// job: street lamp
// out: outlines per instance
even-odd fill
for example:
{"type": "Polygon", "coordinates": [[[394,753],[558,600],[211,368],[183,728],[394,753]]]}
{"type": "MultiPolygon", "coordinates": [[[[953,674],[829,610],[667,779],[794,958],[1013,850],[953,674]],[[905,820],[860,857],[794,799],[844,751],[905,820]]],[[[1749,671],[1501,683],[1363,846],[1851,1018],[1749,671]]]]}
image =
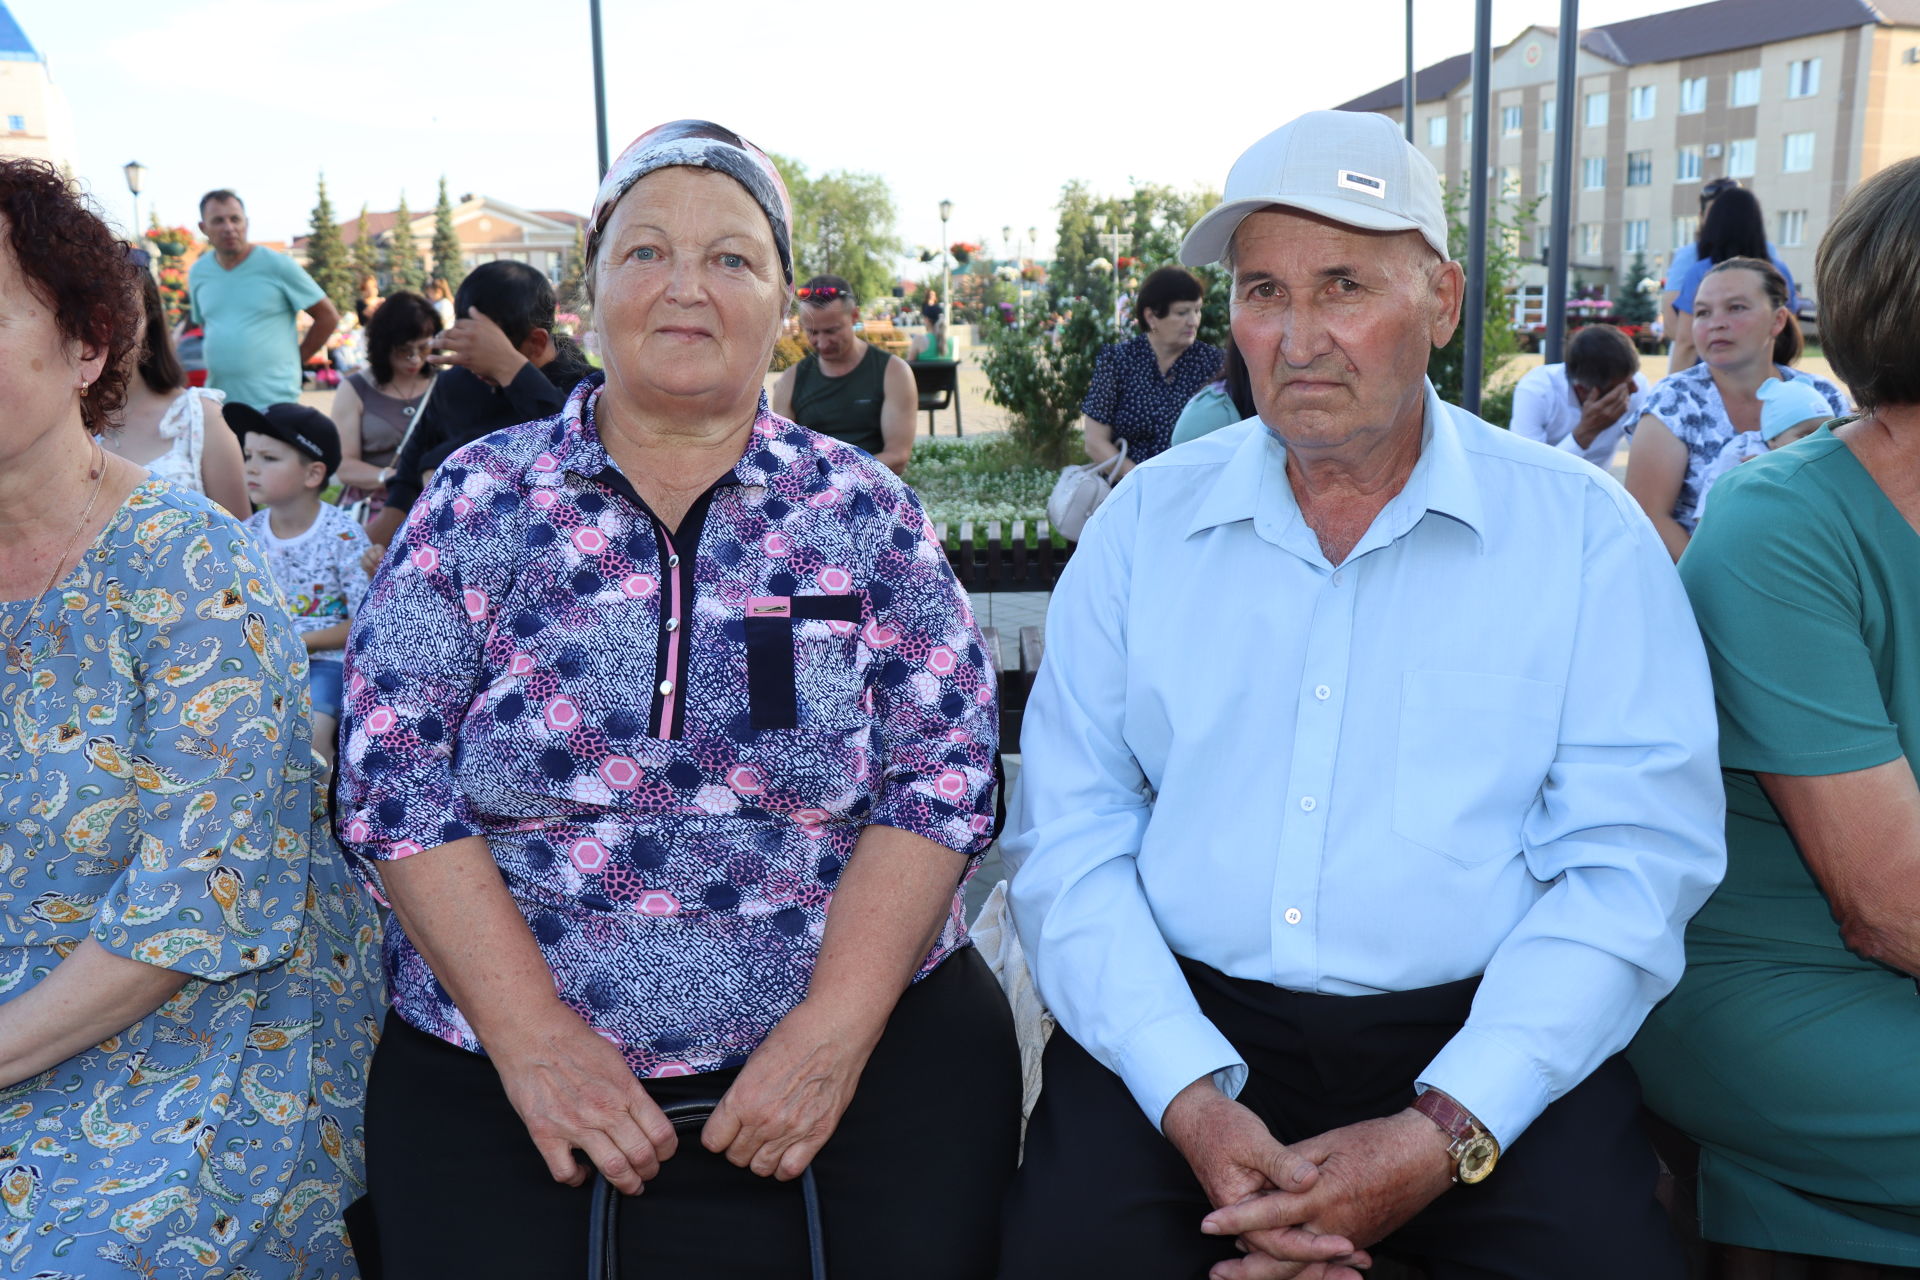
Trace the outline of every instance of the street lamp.
{"type": "MultiPolygon", "coordinates": [[[[1019,269],[1020,265],[1017,250],[1013,262],[1013,266],[1015,273],[1013,280],[1015,287],[1015,311],[1019,311],[1021,300],[1019,269]]],[[[1002,239],[1003,247],[1012,247],[1012,229],[1010,225],[1003,225],[1002,232],[1002,239]]]]}
{"type": "Polygon", "coordinates": [[[1096,212],[1092,217],[1097,239],[1112,255],[1114,275],[1115,297],[1114,317],[1116,325],[1124,324],[1120,258],[1125,250],[1131,248],[1132,235],[1118,230],[1109,233],[1105,230],[1109,217],[1103,212],[1096,212]]]}
{"type": "Polygon", "coordinates": [[[122,167],[128,188],[133,197],[133,214],[132,237],[137,242],[141,234],[138,217],[139,201],[144,175],[144,167],[138,161],[131,161],[122,167]]]}
{"type": "Polygon", "coordinates": [[[943,265],[942,308],[941,316],[949,321],[948,326],[949,336],[954,333],[953,321],[956,316],[953,305],[951,289],[951,250],[948,235],[948,224],[952,214],[953,204],[951,200],[943,199],[939,206],[942,229],[942,261],[943,265]]]}

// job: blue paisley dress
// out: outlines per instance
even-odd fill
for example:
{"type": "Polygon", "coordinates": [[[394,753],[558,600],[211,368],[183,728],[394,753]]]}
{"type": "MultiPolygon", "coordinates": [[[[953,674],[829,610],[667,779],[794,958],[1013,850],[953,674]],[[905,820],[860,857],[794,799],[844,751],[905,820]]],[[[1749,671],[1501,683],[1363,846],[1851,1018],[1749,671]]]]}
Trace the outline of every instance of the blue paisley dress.
{"type": "Polygon", "coordinates": [[[304,652],[253,538],[204,498],[150,478],[131,494],[65,582],[41,600],[0,603],[6,628],[28,651],[0,664],[0,1002],[21,996],[89,935],[110,952],[191,975],[179,992],[141,1022],[41,1074],[0,1089],[0,1276],[338,1280],[357,1275],[339,1214],[361,1190],[363,1085],[382,1000],[378,921],[328,833],[309,735],[304,652]]]}

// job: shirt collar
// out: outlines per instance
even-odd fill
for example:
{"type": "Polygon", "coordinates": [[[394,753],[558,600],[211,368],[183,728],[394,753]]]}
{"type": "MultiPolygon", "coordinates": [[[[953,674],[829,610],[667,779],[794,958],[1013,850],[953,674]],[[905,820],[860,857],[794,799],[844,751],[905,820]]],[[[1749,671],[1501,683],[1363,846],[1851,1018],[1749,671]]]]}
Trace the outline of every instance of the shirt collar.
{"type": "MultiPolygon", "coordinates": [[[[563,410],[553,418],[546,445],[530,465],[532,473],[557,477],[570,473],[593,478],[609,470],[617,470],[598,433],[595,412],[605,376],[597,372],[583,381],[570,393],[563,410]]],[[[766,486],[786,468],[787,459],[779,455],[792,452],[791,446],[776,452],[767,447],[776,442],[789,445],[798,427],[772,413],[768,395],[763,388],[759,397],[753,429],[731,473],[731,481],[744,486],[766,486]]]]}
{"type": "MultiPolygon", "coordinates": [[[[1405,486],[1386,506],[1352,554],[1358,554],[1404,534],[1430,511],[1460,522],[1484,540],[1485,514],[1479,488],[1451,408],[1443,403],[1429,380],[1424,389],[1423,437],[1420,456],[1405,486]]],[[[1306,528],[1285,472],[1286,450],[1276,435],[1256,418],[1254,428],[1239,445],[1197,507],[1187,529],[1188,535],[1219,525],[1253,519],[1257,534],[1278,546],[1289,547],[1302,535],[1317,549],[1317,541],[1306,528]]]]}

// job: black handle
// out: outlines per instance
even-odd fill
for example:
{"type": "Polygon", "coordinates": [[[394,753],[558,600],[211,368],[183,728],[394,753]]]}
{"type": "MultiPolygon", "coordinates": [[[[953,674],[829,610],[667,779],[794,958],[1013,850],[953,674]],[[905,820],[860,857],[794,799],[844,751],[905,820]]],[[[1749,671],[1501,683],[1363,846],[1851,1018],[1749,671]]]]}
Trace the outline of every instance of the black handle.
{"type": "MultiPolygon", "coordinates": [[[[619,1192],[597,1171],[592,1190],[589,1231],[588,1280],[618,1280],[618,1214],[619,1192]]],[[[810,1165],[803,1173],[800,1180],[808,1237],[810,1272],[813,1280],[827,1280],[824,1240],[817,1189],[813,1171],[810,1165]]],[[[663,1113],[676,1128],[704,1122],[718,1106],[719,1099],[700,1099],[663,1106],[663,1113]]]]}

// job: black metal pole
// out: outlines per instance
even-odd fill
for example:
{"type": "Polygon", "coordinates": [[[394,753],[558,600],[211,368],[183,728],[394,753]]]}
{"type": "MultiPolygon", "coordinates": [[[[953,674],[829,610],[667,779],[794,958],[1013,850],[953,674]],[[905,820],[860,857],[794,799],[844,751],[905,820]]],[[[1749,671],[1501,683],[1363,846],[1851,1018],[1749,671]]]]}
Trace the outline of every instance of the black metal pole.
{"type": "Polygon", "coordinates": [[[1551,210],[1550,220],[1544,354],[1546,363],[1561,363],[1564,358],[1567,284],[1571,251],[1572,174],[1575,139],[1575,101],[1577,90],[1578,0],[1562,0],[1561,7],[1551,210]]]}
{"type": "Polygon", "coordinates": [[[591,45],[595,99],[595,108],[599,174],[603,179],[610,165],[608,141],[605,84],[602,45],[601,13],[599,0],[589,0],[591,27],[591,45]]]}
{"type": "Polygon", "coordinates": [[[1405,61],[1402,100],[1405,138],[1410,142],[1415,141],[1415,67],[1413,37],[1413,0],[1406,0],[1405,12],[1405,61]]]}
{"type": "Polygon", "coordinates": [[[1462,407],[1477,415],[1480,406],[1484,341],[1488,212],[1488,172],[1490,125],[1491,0],[1476,0],[1475,40],[1472,58],[1472,135],[1470,141],[1469,255],[1467,265],[1463,362],[1462,407]]]}

